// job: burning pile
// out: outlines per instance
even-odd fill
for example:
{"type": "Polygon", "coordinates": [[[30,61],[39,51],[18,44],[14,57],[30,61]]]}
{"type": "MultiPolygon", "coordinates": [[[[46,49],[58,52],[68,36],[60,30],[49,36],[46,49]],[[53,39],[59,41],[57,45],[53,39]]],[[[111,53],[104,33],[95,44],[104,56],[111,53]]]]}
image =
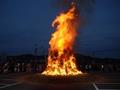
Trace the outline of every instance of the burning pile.
{"type": "Polygon", "coordinates": [[[62,13],[58,16],[57,16],[55,20],[53,21],[52,26],[56,28],[56,30],[52,35],[51,40],[49,42],[50,47],[49,50],[47,66],[45,70],[42,74],[47,75],[77,75],[83,73],[80,71],[78,71],[76,64],[76,60],[73,53],[73,47],[75,40],[75,39],[77,35],[77,31],[76,31],[78,28],[78,16],[79,18],[77,11],[76,6],[73,4],[71,8],[66,12],[62,13]]]}

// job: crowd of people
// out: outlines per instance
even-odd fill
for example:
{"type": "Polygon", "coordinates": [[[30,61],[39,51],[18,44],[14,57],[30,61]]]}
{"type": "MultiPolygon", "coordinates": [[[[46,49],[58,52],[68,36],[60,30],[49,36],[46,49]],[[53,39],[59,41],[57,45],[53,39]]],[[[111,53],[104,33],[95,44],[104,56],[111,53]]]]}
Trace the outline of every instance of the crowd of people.
{"type": "Polygon", "coordinates": [[[19,63],[13,63],[15,64],[7,62],[3,64],[0,64],[0,73],[8,73],[21,72],[42,72],[43,68],[43,65],[39,63],[25,63],[24,62],[22,63],[17,62],[19,63]]]}
{"type": "MultiPolygon", "coordinates": [[[[23,72],[41,72],[45,69],[46,65],[42,63],[29,63],[19,62],[13,63],[7,62],[3,64],[0,64],[0,73],[8,73],[23,72]]],[[[81,64],[78,65],[79,70],[83,71],[84,72],[120,72],[120,64],[85,64],[83,65],[81,64]]]]}
{"type": "Polygon", "coordinates": [[[81,66],[79,67],[82,71],[89,72],[120,72],[120,64],[87,64],[83,65],[79,65],[81,66]]]}

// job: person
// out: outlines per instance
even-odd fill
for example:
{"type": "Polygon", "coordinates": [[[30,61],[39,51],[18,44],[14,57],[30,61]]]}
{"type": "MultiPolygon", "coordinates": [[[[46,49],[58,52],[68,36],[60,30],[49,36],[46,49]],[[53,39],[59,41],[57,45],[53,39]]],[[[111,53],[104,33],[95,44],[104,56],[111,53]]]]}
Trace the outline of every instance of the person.
{"type": "Polygon", "coordinates": [[[21,65],[21,71],[24,72],[25,70],[25,64],[23,62],[21,65]]]}
{"type": "Polygon", "coordinates": [[[17,72],[20,72],[20,63],[17,63],[17,72]]]}
{"type": "Polygon", "coordinates": [[[3,66],[3,72],[6,73],[8,72],[8,67],[9,69],[8,62],[6,62],[3,66]]]}
{"type": "Polygon", "coordinates": [[[0,73],[2,73],[2,64],[0,64],[0,73]]]}
{"type": "Polygon", "coordinates": [[[102,73],[104,70],[104,65],[102,63],[100,70],[102,73]]]}
{"type": "Polygon", "coordinates": [[[31,64],[29,62],[26,66],[26,72],[31,72],[31,64]]]}

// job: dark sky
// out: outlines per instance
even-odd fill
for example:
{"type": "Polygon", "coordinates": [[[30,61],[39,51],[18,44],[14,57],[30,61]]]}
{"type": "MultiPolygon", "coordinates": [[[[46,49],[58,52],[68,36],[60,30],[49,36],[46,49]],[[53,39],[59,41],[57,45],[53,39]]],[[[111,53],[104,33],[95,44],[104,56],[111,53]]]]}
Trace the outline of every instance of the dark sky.
{"type": "MultiPolygon", "coordinates": [[[[33,54],[34,50],[35,44],[38,44],[39,52],[39,54],[42,54],[47,53],[49,45],[48,44],[51,34],[54,30],[51,26],[51,23],[55,17],[59,12],[60,11],[56,9],[58,8],[53,7],[51,3],[51,0],[0,0],[0,53],[6,52],[7,54],[12,55],[18,54],[29,53],[33,54]]],[[[76,52],[87,55],[93,55],[101,57],[107,57],[120,58],[120,0],[96,0],[96,4],[94,9],[92,13],[89,13],[85,16],[87,16],[87,21],[86,25],[85,25],[78,30],[79,34],[78,35],[76,46],[77,51],[76,52]]]]}

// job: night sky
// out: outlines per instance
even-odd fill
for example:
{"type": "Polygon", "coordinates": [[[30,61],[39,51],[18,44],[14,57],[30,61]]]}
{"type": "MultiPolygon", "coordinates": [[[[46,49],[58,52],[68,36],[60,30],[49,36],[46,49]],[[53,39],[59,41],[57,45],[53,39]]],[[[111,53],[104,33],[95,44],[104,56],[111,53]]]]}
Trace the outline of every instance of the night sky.
{"type": "MultiPolygon", "coordinates": [[[[35,44],[37,44],[39,53],[40,55],[45,54],[47,54],[49,45],[48,44],[51,34],[54,30],[55,29],[51,27],[52,20],[53,21],[56,16],[60,11],[57,7],[55,8],[51,2],[51,0],[0,0],[0,54],[5,53],[9,55],[23,54],[27,53],[32,54],[34,53],[35,44]]],[[[96,4],[93,11],[91,13],[87,13],[86,16],[86,25],[83,26],[79,28],[78,33],[78,37],[76,43],[75,48],[78,53],[86,55],[90,55],[100,57],[105,57],[120,58],[120,0],[96,0],[96,4]]]]}

